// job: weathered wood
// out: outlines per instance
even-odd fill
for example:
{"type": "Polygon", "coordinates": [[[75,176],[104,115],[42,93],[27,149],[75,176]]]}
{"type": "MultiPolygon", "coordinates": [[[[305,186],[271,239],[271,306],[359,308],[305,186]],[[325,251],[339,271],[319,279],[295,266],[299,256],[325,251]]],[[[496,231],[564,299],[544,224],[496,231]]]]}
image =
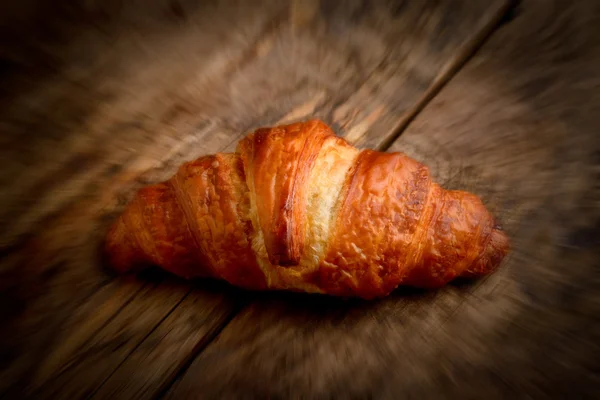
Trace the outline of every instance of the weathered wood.
{"type": "Polygon", "coordinates": [[[147,374],[141,375],[146,379],[156,375],[162,381],[168,381],[177,371],[178,364],[174,360],[185,362],[204,341],[209,339],[227,321],[228,315],[223,309],[234,311],[235,294],[228,290],[223,290],[223,285],[211,283],[217,290],[208,288],[206,282],[203,288],[187,293],[187,284],[182,282],[170,285],[163,282],[159,285],[149,285],[86,344],[84,348],[77,352],[42,391],[44,395],[53,398],[88,398],[108,379],[115,384],[106,386],[100,394],[109,397],[117,395],[127,398],[143,398],[156,394],[156,388],[147,381],[139,382],[135,380],[140,376],[136,370],[145,369],[147,374]],[[148,304],[143,298],[152,298],[152,304],[148,304]],[[150,393],[144,393],[144,389],[150,389],[150,393]],[[106,393],[111,390],[117,393],[106,393]],[[172,286],[180,286],[179,290],[172,286]]]}
{"type": "Polygon", "coordinates": [[[125,360],[112,374],[94,395],[93,398],[152,398],[174,380],[181,367],[192,360],[214,337],[228,322],[230,318],[238,311],[237,307],[230,306],[231,314],[223,313],[223,304],[233,304],[233,293],[225,288],[223,284],[215,284],[211,281],[209,290],[191,292],[176,308],[125,360]],[[144,373],[138,373],[141,367],[144,373]]]}
{"type": "Polygon", "coordinates": [[[179,305],[186,295],[187,285],[176,290],[170,285],[164,284],[158,285],[147,284],[130,303],[126,304],[120,312],[105,326],[101,329],[80,349],[71,358],[68,362],[55,372],[50,383],[42,389],[48,397],[75,398],[84,398],[89,396],[119,365],[147,336],[151,332],[179,305]],[[147,301],[139,300],[151,297],[153,301],[149,308],[147,301]]]}
{"type": "Polygon", "coordinates": [[[176,400],[201,396],[205,398],[489,398],[595,398],[600,387],[600,281],[598,272],[600,255],[600,142],[596,131],[600,123],[600,34],[598,2],[570,2],[525,0],[468,64],[418,116],[390,150],[403,151],[429,165],[436,178],[448,188],[472,190],[481,196],[509,233],[514,247],[504,266],[496,274],[473,284],[460,283],[432,293],[401,289],[382,301],[369,303],[308,296],[265,294],[243,310],[194,361],[167,396],[176,400]]]}
{"type": "Polygon", "coordinates": [[[359,146],[379,146],[387,140],[468,56],[508,5],[509,1],[444,3],[430,2],[348,2],[342,7],[330,2],[223,2],[219,5],[156,1],[142,3],[61,3],[47,6],[33,0],[2,14],[9,22],[7,38],[28,32],[25,49],[7,41],[2,43],[2,56],[8,66],[6,93],[0,114],[5,125],[3,183],[0,242],[3,254],[1,284],[7,304],[16,304],[6,315],[1,338],[7,355],[0,392],[12,397],[25,393],[39,398],[52,397],[110,396],[121,389],[135,397],[156,394],[239,306],[237,290],[225,298],[221,293],[183,283],[154,283],[143,276],[138,279],[110,279],[100,267],[97,249],[108,224],[138,186],[167,178],[182,161],[220,150],[232,150],[238,138],[254,127],[316,116],[322,118],[359,146]],[[210,313],[188,338],[182,321],[190,321],[203,313],[210,313]],[[186,306],[188,298],[201,303],[202,312],[186,306]]]}
{"type": "MultiPolygon", "coordinates": [[[[341,96],[346,92],[340,91],[340,93],[323,95],[324,92],[318,92],[316,96],[311,95],[303,97],[307,99],[304,103],[301,103],[290,110],[286,110],[288,114],[277,120],[273,119],[265,120],[264,124],[282,123],[304,118],[317,112],[322,112],[331,108],[333,103],[338,107],[348,107],[341,96]]],[[[258,72],[250,70],[249,75],[261,77],[266,72],[278,71],[278,68],[268,65],[272,64],[277,66],[284,65],[280,68],[294,68],[290,73],[296,74],[308,67],[305,65],[288,65],[288,59],[296,56],[290,52],[290,47],[294,52],[294,47],[288,45],[290,43],[294,44],[297,39],[284,37],[286,31],[279,31],[277,35],[273,39],[281,43],[275,43],[272,48],[278,50],[272,53],[268,53],[266,57],[271,57],[271,60],[263,61],[257,68],[258,72]]],[[[154,376],[154,369],[159,368],[164,368],[164,365],[152,365],[145,368],[138,368],[129,370],[131,374],[135,374],[135,378],[140,385],[137,387],[133,385],[128,386],[132,393],[152,393],[152,389],[157,390],[167,382],[164,380],[150,380],[147,376],[154,376]]],[[[102,387],[97,395],[103,398],[123,388],[121,372],[117,371],[102,387]]],[[[487,13],[480,18],[485,22],[479,30],[472,31],[473,37],[468,39],[479,40],[478,34],[490,25],[503,9],[499,6],[506,3],[499,3],[488,9],[487,13]]],[[[281,74],[281,78],[266,82],[270,85],[286,85],[284,78],[285,74],[281,74]]],[[[357,140],[367,135],[369,131],[362,130],[360,134],[354,132],[355,138],[347,138],[352,141],[357,140]]],[[[322,117],[334,124],[339,121],[338,116],[334,116],[323,114],[322,117]]],[[[383,100],[378,97],[379,93],[376,91],[370,93],[369,101],[375,102],[379,99],[383,104],[383,100]]],[[[298,96],[297,92],[292,94],[285,91],[277,96],[284,98],[284,101],[289,101],[291,95],[298,96]]],[[[450,65],[461,62],[463,58],[467,56],[463,51],[461,57],[456,57],[447,64],[450,65]]],[[[278,118],[277,116],[280,111],[280,106],[275,106],[275,108],[270,110],[268,115],[273,115],[278,118]]],[[[320,47],[315,38],[315,42],[307,46],[308,51],[320,47]]],[[[365,126],[375,121],[366,117],[367,121],[359,119],[357,120],[365,126]]],[[[351,128],[355,126],[355,121],[346,122],[346,127],[351,128]]],[[[466,39],[464,48],[468,48],[474,44],[466,39]]],[[[279,89],[275,88],[271,88],[267,92],[279,93],[279,89]]],[[[419,95],[419,93],[412,94],[409,92],[405,94],[408,98],[419,95]]],[[[135,350],[139,357],[146,357],[145,353],[135,350]]],[[[236,142],[231,142],[227,149],[232,150],[236,142]]],[[[398,86],[399,92],[405,88],[406,83],[398,86]]],[[[398,107],[396,111],[400,112],[400,116],[404,118],[402,112],[403,108],[398,107]]],[[[392,113],[393,108],[380,114],[384,116],[388,113],[392,113]]],[[[385,79],[378,78],[379,84],[385,84],[385,79]]],[[[318,72],[322,75],[328,73],[328,69],[318,72]]],[[[170,361],[174,366],[177,360],[172,357],[170,361]]],[[[475,20],[477,16],[474,14],[469,17],[475,20]]],[[[342,18],[338,14],[332,14],[336,18],[342,18]]],[[[298,27],[296,27],[295,34],[299,34],[298,27]]],[[[337,79],[332,73],[331,80],[337,79]]],[[[302,82],[299,83],[297,87],[302,88],[302,82]]],[[[389,48],[393,49],[393,45],[387,44],[389,48]]],[[[299,3],[306,8],[306,3],[299,3]]],[[[411,14],[408,14],[406,19],[411,18],[411,14]]],[[[394,67],[399,69],[399,65],[395,64],[394,67]]],[[[292,20],[294,19],[296,14],[292,14],[292,20]]],[[[334,46],[329,50],[333,52],[334,46]]],[[[157,349],[158,353],[163,350],[157,349]]],[[[393,107],[393,104],[386,107],[393,107]]],[[[360,47],[360,51],[365,51],[360,47]]],[[[311,63],[307,66],[311,68],[311,63]]],[[[368,78],[366,82],[371,82],[368,78]]],[[[352,118],[357,118],[356,114],[352,118]]],[[[394,122],[390,117],[390,122],[394,122]]],[[[339,85],[344,86],[341,82],[339,85]]],[[[297,12],[297,8],[293,11],[297,12]]],[[[167,378],[167,375],[162,378],[167,378]]],[[[478,12],[478,10],[472,10],[478,12]]]]}
{"type": "MultiPolygon", "coordinates": [[[[83,25],[84,38],[68,30],[74,23],[60,13],[71,11],[86,23],[94,22],[94,10],[78,9],[72,4],[57,5],[45,15],[40,28],[54,28],[56,36],[71,40],[48,43],[46,37],[33,37],[36,21],[25,19],[33,25],[29,38],[37,41],[28,55],[33,58],[53,44],[49,51],[59,72],[49,76],[36,69],[17,68],[6,78],[40,79],[36,90],[24,91],[28,86],[18,85],[10,107],[4,108],[2,119],[8,126],[5,138],[13,140],[3,149],[12,157],[3,158],[7,171],[19,172],[20,180],[12,180],[2,199],[7,217],[2,219],[6,257],[2,261],[2,293],[5,297],[2,329],[3,363],[0,394],[10,387],[17,393],[39,387],[63,367],[102,326],[111,322],[113,311],[118,313],[144,283],[143,279],[130,284],[121,279],[110,282],[99,261],[98,246],[115,209],[126,200],[126,195],[142,183],[142,172],[147,171],[146,179],[160,179],[163,170],[150,171],[170,160],[216,150],[230,142],[230,134],[204,115],[189,115],[177,104],[175,91],[182,78],[181,71],[192,71],[209,92],[213,83],[210,78],[220,73],[216,86],[225,91],[228,77],[222,66],[232,62],[227,73],[232,74],[245,59],[252,59],[254,52],[252,44],[270,30],[271,23],[285,8],[273,4],[262,11],[243,6],[212,10],[192,8],[187,11],[191,21],[179,29],[173,28],[168,18],[160,18],[165,3],[155,2],[151,8],[143,7],[148,20],[139,24],[140,8],[131,3],[125,10],[107,4],[103,30],[83,25]],[[64,109],[86,107],[87,118],[83,120],[77,115],[55,115],[55,109],[64,109]],[[32,147],[19,138],[28,132],[34,122],[38,124],[32,147]],[[241,20],[237,33],[247,35],[242,42],[227,27],[241,20]],[[193,47],[196,51],[183,62],[179,55],[185,47],[193,47]],[[147,35],[152,32],[171,39],[172,44],[147,35]],[[111,97],[97,92],[98,87],[112,89],[111,97]],[[200,31],[207,42],[195,40],[200,31]],[[111,50],[111,45],[118,37],[120,45],[111,50]],[[24,213],[13,205],[23,202],[24,213]],[[89,97],[95,99],[91,105],[82,101],[89,97]],[[18,165],[28,159],[29,168],[18,165]],[[106,321],[98,321],[98,315],[106,315],[106,321]],[[130,26],[136,26],[137,31],[127,33],[130,26]],[[19,123],[19,116],[30,124],[19,123]],[[46,121],[61,125],[62,130],[46,121]]],[[[154,296],[142,296],[148,309],[153,310],[154,296]]],[[[18,51],[3,42],[11,57],[18,51]]],[[[183,294],[190,289],[176,288],[183,294]]],[[[156,314],[155,324],[163,318],[156,314]]],[[[224,313],[229,312],[224,302],[224,313]]]]}

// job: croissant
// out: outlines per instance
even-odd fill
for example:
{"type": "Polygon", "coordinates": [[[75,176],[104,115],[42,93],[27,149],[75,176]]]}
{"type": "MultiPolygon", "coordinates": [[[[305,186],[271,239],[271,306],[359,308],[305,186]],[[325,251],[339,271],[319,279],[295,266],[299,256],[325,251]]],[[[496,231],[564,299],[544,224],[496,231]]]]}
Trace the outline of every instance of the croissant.
{"type": "Polygon", "coordinates": [[[207,277],[222,279],[233,285],[252,290],[277,289],[370,299],[385,296],[401,285],[425,288],[439,288],[457,277],[477,278],[495,270],[509,250],[509,240],[477,196],[463,191],[448,191],[433,182],[427,167],[403,154],[357,149],[338,136],[320,120],[255,130],[239,142],[235,153],[217,153],[183,164],[172,178],[165,182],[141,188],[109,231],[104,246],[111,267],[119,273],[134,271],[153,264],[184,278],[207,277]]]}

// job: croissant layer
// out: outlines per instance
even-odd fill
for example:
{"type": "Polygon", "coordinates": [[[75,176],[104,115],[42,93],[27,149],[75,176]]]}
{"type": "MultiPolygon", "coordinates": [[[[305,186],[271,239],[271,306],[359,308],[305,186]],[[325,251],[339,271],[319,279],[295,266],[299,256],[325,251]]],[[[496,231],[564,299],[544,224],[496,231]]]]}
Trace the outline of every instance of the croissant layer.
{"type": "Polygon", "coordinates": [[[172,178],[165,182],[143,188],[134,197],[108,232],[105,249],[110,265],[119,272],[135,271],[149,265],[156,265],[184,278],[207,277],[222,279],[234,285],[253,290],[275,289],[373,298],[387,295],[399,285],[433,288],[441,287],[457,277],[478,278],[495,270],[509,250],[509,241],[478,197],[468,192],[445,190],[433,181],[427,167],[403,154],[357,149],[338,136],[320,120],[256,130],[241,140],[235,153],[218,153],[183,164],[172,178]]]}

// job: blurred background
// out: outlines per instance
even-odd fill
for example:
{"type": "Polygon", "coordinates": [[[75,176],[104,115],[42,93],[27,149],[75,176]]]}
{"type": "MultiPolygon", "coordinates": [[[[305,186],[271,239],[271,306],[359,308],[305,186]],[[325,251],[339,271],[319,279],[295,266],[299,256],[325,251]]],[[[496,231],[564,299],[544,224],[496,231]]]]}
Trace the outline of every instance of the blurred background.
{"type": "Polygon", "coordinates": [[[0,398],[110,398],[117,399],[250,398],[431,399],[454,398],[595,398],[600,389],[600,1],[521,0],[370,0],[212,0],[77,0],[73,1],[5,0],[0,9],[0,398]],[[104,270],[98,248],[108,227],[139,187],[169,178],[180,164],[206,154],[234,150],[238,140],[255,128],[319,117],[356,147],[402,152],[428,165],[435,179],[446,188],[468,190],[478,194],[510,235],[513,249],[497,273],[474,283],[456,283],[437,291],[399,289],[384,299],[371,302],[286,293],[250,293],[213,280],[184,281],[154,269],[134,276],[117,277],[104,270]]]}

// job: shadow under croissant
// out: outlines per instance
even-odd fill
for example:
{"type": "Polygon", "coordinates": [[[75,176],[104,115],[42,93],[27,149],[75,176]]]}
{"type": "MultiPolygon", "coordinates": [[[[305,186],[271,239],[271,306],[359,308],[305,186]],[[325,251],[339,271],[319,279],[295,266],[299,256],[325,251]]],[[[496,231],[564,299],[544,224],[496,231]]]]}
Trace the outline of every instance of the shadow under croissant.
{"type": "MultiPolygon", "coordinates": [[[[431,295],[443,288],[429,289],[400,285],[387,296],[369,300],[358,297],[335,296],[324,293],[308,293],[300,291],[277,289],[269,289],[260,291],[250,290],[235,286],[222,279],[207,277],[200,277],[189,279],[185,279],[163,269],[159,265],[145,264],[127,274],[135,279],[152,284],[159,284],[167,282],[191,289],[199,289],[205,291],[253,299],[259,301],[275,301],[290,304],[301,304],[303,308],[309,310],[313,308],[331,307],[335,308],[341,306],[345,308],[355,306],[377,303],[386,299],[401,299],[412,300],[431,295]]],[[[457,289],[467,291],[487,276],[476,278],[463,277],[459,276],[446,285],[457,289]]],[[[124,276],[110,267],[106,253],[101,250],[102,268],[112,279],[124,276]]]]}

